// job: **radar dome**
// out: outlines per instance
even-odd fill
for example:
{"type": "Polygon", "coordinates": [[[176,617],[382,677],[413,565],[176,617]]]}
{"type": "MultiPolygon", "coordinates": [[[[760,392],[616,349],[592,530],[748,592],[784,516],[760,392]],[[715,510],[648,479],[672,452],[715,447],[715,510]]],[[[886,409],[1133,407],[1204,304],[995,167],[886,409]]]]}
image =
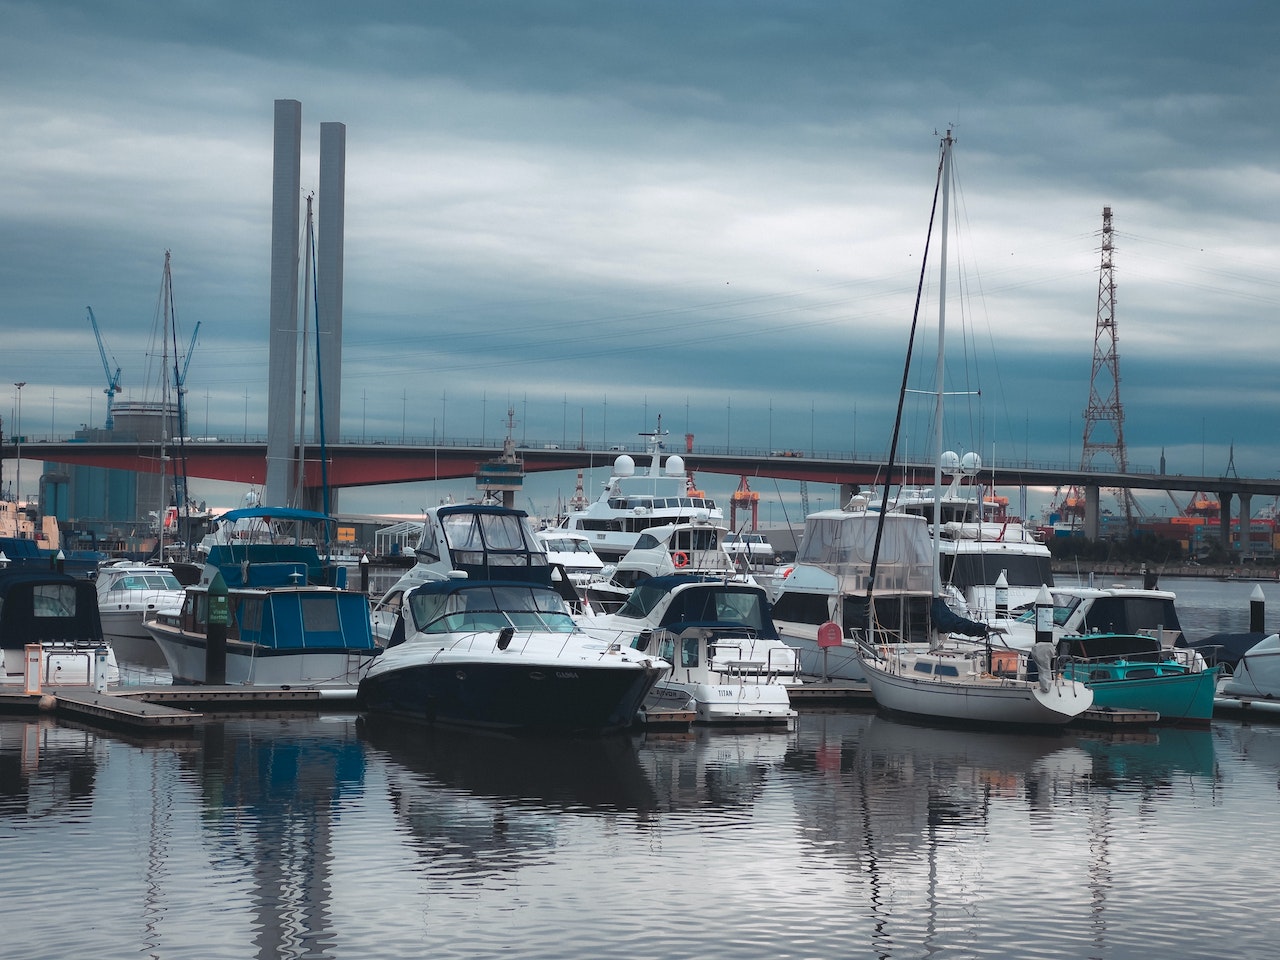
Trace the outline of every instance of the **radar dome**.
{"type": "Polygon", "coordinates": [[[665,472],[670,476],[675,476],[682,475],[685,470],[685,465],[682,457],[678,455],[672,455],[667,460],[665,466],[665,472]]]}
{"type": "Polygon", "coordinates": [[[940,463],[943,470],[949,472],[955,472],[960,466],[960,458],[958,454],[953,451],[945,451],[940,458],[940,463]]]}
{"type": "Polygon", "coordinates": [[[961,460],[961,468],[966,475],[974,476],[982,469],[982,463],[980,455],[975,452],[970,452],[965,454],[961,460]]]}
{"type": "Polygon", "coordinates": [[[613,473],[617,476],[623,476],[628,477],[634,475],[635,471],[635,463],[632,457],[626,454],[622,454],[616,458],[613,469],[613,473]]]}

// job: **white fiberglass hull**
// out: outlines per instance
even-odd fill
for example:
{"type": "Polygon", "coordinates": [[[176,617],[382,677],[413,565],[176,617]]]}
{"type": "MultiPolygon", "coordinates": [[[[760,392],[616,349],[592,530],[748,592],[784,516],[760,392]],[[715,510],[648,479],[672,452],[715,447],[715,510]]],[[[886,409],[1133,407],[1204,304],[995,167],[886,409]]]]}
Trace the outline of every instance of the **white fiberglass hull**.
{"type": "Polygon", "coordinates": [[[799,656],[800,672],[805,678],[822,678],[864,682],[866,678],[853,641],[847,639],[839,646],[823,648],[817,643],[817,625],[774,621],[782,641],[797,651],[799,656]]]}
{"type": "Polygon", "coordinates": [[[708,683],[683,683],[667,680],[660,680],[646,702],[646,708],[684,709],[694,711],[696,723],[738,726],[753,725],[787,725],[798,715],[791,705],[785,685],[774,683],[712,684],[708,683]]]}
{"type": "Polygon", "coordinates": [[[889,710],[930,718],[970,722],[1036,725],[1062,725],[1077,717],[1092,705],[1093,694],[1085,685],[1072,682],[1054,681],[1045,692],[1036,681],[992,679],[988,681],[959,682],[931,679],[919,679],[897,671],[890,661],[864,659],[863,664],[867,679],[877,703],[889,710]]]}
{"type": "Polygon", "coordinates": [[[144,610],[124,607],[118,609],[99,609],[104,637],[116,653],[119,660],[130,664],[151,667],[165,667],[166,661],[160,649],[143,625],[144,610]]]}

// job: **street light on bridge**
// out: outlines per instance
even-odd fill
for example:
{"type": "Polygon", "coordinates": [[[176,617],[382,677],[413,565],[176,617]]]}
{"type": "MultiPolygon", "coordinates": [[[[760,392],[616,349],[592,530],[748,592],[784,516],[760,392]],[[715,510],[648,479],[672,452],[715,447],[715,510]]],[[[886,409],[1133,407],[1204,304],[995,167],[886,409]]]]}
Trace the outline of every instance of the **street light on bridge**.
{"type": "Polygon", "coordinates": [[[21,505],[21,446],[23,439],[21,421],[21,389],[26,385],[26,381],[14,383],[17,395],[15,436],[17,457],[17,464],[15,472],[15,504],[21,505]]]}

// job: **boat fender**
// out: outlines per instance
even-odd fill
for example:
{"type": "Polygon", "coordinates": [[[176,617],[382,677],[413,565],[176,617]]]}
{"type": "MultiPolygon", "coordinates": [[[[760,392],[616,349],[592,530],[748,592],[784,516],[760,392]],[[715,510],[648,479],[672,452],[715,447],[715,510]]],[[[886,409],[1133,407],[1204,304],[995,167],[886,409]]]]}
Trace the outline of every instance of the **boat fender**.
{"type": "Polygon", "coordinates": [[[673,563],[678,568],[682,568],[688,565],[688,557],[686,553],[682,551],[678,551],[672,554],[673,563]]]}
{"type": "Polygon", "coordinates": [[[500,631],[497,641],[497,648],[504,652],[509,646],[515,631],[513,626],[506,626],[500,631]]]}

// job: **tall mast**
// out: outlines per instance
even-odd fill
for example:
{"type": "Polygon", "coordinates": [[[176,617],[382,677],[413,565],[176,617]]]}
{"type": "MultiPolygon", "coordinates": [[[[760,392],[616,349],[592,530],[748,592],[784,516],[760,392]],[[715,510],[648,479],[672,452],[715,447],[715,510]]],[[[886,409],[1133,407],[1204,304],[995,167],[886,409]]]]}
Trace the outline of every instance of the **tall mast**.
{"type": "Polygon", "coordinates": [[[934,455],[933,540],[934,556],[932,596],[941,596],[940,549],[942,478],[941,456],[943,449],[943,408],[945,365],[945,330],[949,204],[951,181],[951,150],[954,142],[949,129],[943,139],[942,170],[942,198],[941,213],[938,341],[935,374],[935,436],[934,455]]]}

